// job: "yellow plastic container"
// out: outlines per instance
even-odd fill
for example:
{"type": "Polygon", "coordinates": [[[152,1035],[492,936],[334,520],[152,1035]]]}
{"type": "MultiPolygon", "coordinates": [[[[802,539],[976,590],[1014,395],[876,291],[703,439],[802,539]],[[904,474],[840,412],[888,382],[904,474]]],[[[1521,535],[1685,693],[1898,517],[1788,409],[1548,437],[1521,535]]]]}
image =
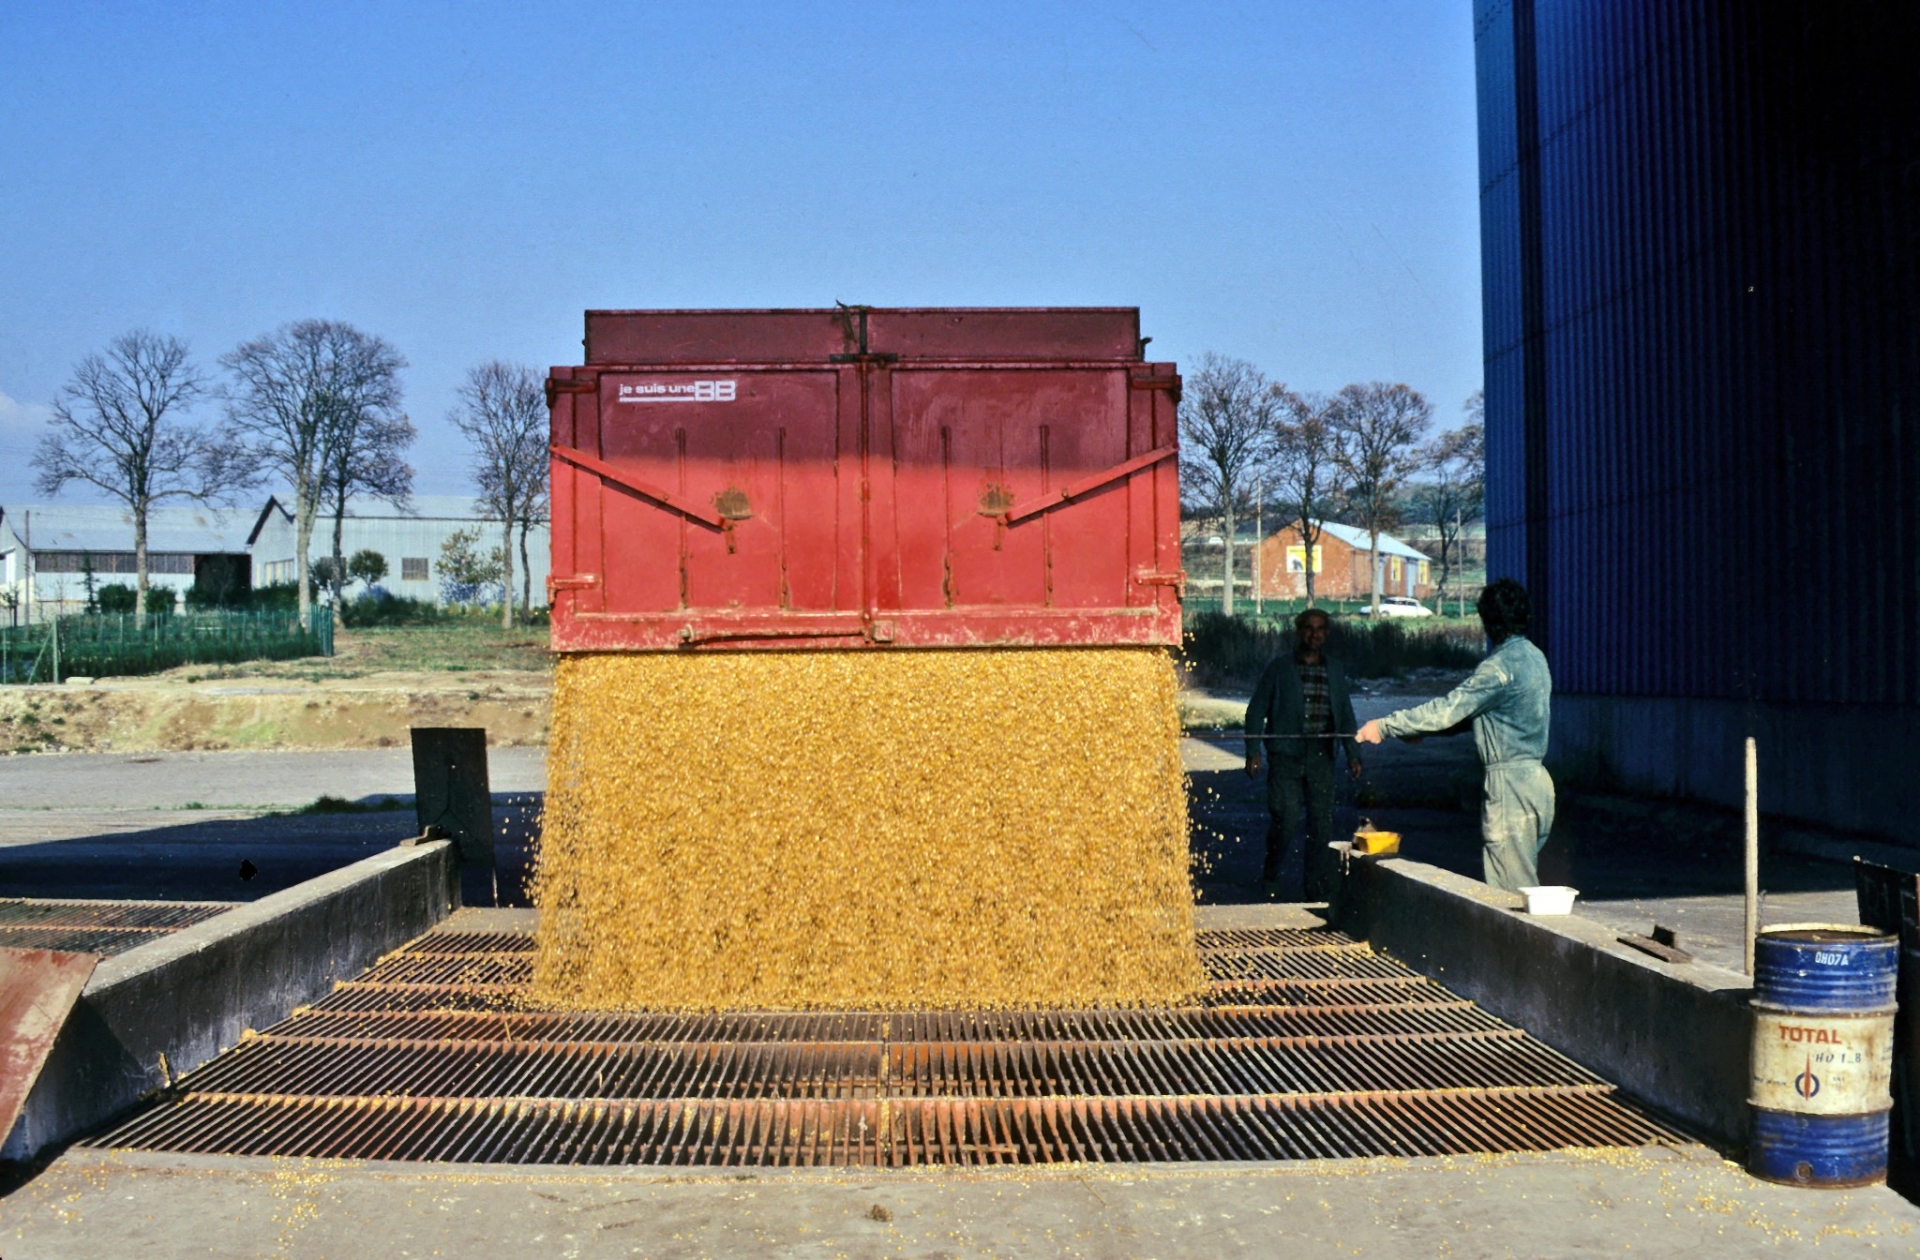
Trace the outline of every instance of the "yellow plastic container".
{"type": "Polygon", "coordinates": [[[1399,833],[1376,830],[1359,830],[1354,835],[1353,843],[1355,852],[1368,855],[1393,854],[1399,851],[1401,837],[1399,833]]]}

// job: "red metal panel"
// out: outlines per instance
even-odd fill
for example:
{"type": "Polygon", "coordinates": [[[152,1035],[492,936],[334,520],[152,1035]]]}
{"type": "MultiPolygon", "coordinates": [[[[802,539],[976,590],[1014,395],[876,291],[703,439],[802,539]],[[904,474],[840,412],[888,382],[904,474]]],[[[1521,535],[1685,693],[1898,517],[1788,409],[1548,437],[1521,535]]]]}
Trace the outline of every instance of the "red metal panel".
{"type": "Polygon", "coordinates": [[[730,647],[1171,644],[1179,642],[1178,493],[1171,406],[1179,385],[1171,364],[1141,364],[1134,310],[850,310],[827,312],[590,312],[590,368],[554,370],[554,645],[559,651],[730,647]]]}
{"type": "Polygon", "coordinates": [[[67,1017],[101,959],[97,954],[38,950],[0,949],[0,1135],[10,1132],[67,1017]]]}
{"type": "Polygon", "coordinates": [[[1141,349],[1136,308],[949,308],[945,309],[877,309],[869,312],[867,345],[870,352],[920,360],[933,359],[1024,361],[1096,360],[1138,362],[1141,349]]]}
{"type": "Polygon", "coordinates": [[[828,362],[835,356],[875,355],[914,359],[1045,361],[1072,359],[1138,362],[1141,356],[1136,308],[887,308],[841,307],[803,310],[590,311],[586,313],[586,360],[588,364],[725,365],[828,362]]]}

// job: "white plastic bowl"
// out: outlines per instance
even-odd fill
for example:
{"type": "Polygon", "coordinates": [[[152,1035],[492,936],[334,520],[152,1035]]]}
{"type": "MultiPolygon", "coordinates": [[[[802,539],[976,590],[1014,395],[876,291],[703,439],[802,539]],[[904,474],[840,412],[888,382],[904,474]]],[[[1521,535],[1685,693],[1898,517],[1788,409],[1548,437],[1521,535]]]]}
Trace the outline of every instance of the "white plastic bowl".
{"type": "Polygon", "coordinates": [[[1531,886],[1518,890],[1525,896],[1528,913],[1534,915],[1570,915],[1578,890],[1567,886],[1531,886]]]}

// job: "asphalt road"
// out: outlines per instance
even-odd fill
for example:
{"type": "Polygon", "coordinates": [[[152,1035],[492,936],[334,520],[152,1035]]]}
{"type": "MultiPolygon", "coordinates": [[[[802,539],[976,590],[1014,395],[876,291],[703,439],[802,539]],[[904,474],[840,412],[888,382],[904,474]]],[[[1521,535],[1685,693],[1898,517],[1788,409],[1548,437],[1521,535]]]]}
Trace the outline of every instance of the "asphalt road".
{"type": "MultiPolygon", "coordinates": [[[[43,754],[0,758],[0,895],[76,898],[250,901],[371,855],[419,831],[412,808],[412,755],[405,749],[308,752],[200,752],[157,754],[43,754]],[[344,813],[290,814],[324,795],[374,810],[344,813]]],[[[516,747],[488,751],[501,869],[510,896],[520,896],[545,779],[543,749],[516,747]]]]}
{"type": "MultiPolygon", "coordinates": [[[[410,799],[413,779],[410,750],[398,748],[304,752],[195,752],[128,754],[106,753],[34,754],[0,757],[0,811],[170,809],[189,807],[249,810],[303,806],[324,795],[350,800],[367,800],[389,795],[410,799]]],[[[489,749],[489,778],[495,793],[545,790],[544,748],[511,747],[489,749]]]]}

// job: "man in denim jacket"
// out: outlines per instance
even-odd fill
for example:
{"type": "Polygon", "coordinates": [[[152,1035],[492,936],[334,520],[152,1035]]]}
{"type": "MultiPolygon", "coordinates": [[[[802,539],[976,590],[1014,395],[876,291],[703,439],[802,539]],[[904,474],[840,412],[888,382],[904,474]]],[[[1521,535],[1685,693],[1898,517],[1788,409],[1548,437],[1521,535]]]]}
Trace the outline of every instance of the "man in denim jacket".
{"type": "Polygon", "coordinates": [[[1486,776],[1482,819],[1484,879],[1488,884],[1511,891],[1538,884],[1537,857],[1550,835],[1555,811],[1555,788],[1541,761],[1548,741],[1552,677],[1543,654],[1525,637],[1530,621],[1530,601],[1524,587],[1508,578],[1487,585],[1476,606],[1493,650],[1466,680],[1444,697],[1367,722],[1358,733],[1359,742],[1379,745],[1385,737],[1414,738],[1429,734],[1452,733],[1470,723],[1486,776]]]}

